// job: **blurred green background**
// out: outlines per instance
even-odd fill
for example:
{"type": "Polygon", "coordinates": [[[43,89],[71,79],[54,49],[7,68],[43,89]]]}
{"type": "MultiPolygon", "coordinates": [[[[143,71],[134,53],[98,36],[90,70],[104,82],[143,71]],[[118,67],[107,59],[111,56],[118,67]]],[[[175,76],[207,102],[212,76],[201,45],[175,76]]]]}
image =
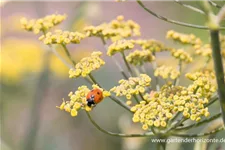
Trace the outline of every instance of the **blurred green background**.
{"type": "MultiPolygon", "coordinates": [[[[175,44],[165,39],[166,32],[171,29],[181,32],[188,33],[193,33],[200,37],[203,41],[208,42],[208,31],[178,26],[160,20],[152,16],[145,11],[135,2],[126,2],[122,3],[114,2],[5,2],[1,4],[1,69],[0,73],[1,79],[1,102],[0,106],[1,114],[1,146],[2,150],[19,150],[24,148],[28,134],[35,132],[33,144],[35,150],[136,150],[144,150],[155,149],[155,144],[151,142],[149,138],[124,139],[116,137],[112,137],[101,132],[92,125],[83,111],[76,118],[72,118],[68,113],[61,111],[55,107],[61,103],[63,98],[67,99],[67,96],[70,91],[75,91],[79,85],[90,85],[82,79],[68,79],[68,69],[53,54],[50,58],[49,69],[48,75],[49,79],[44,86],[43,99],[39,100],[34,98],[36,92],[41,90],[37,87],[39,76],[44,67],[43,60],[43,54],[47,47],[41,42],[37,40],[39,36],[21,30],[19,21],[21,17],[34,18],[44,17],[46,15],[55,13],[62,14],[67,14],[67,19],[60,25],[56,27],[64,30],[75,31],[81,31],[84,26],[89,25],[97,25],[111,20],[115,18],[119,15],[123,15],[126,20],[131,19],[140,24],[142,34],[141,38],[155,39],[163,42],[171,46],[175,44]],[[31,130],[29,126],[34,122],[35,128],[31,130]]],[[[105,99],[102,103],[97,106],[91,113],[93,117],[103,128],[114,132],[137,133],[143,132],[139,126],[131,123],[131,115],[118,105],[109,99],[105,99]]],[[[202,15],[191,11],[173,2],[145,2],[146,6],[162,15],[178,20],[191,23],[204,25],[205,20],[202,15]]],[[[95,79],[100,82],[106,90],[117,84],[122,77],[110,58],[104,53],[103,57],[107,64],[99,70],[94,72],[95,79]]],[[[78,60],[88,55],[94,50],[105,51],[100,39],[94,38],[87,38],[78,45],[70,45],[69,48],[75,60],[78,60]]],[[[187,143],[182,145],[181,149],[193,149],[193,143],[187,143]]],[[[165,58],[165,54],[162,54],[163,62],[169,64],[174,64],[165,58]]],[[[212,112],[218,111],[219,105],[213,105],[212,112]]],[[[217,137],[225,137],[225,132],[218,133],[217,137]]],[[[219,145],[213,144],[210,149],[215,149],[219,145]]],[[[195,2],[191,2],[190,4],[197,6],[195,2]]],[[[220,143],[222,147],[225,148],[224,143],[220,143]]],[[[150,67],[148,72],[152,72],[150,67]]],[[[175,149],[174,144],[171,149],[175,149]]],[[[213,11],[218,12],[216,8],[213,11]]],[[[182,83],[186,84],[184,80],[182,83]]],[[[222,2],[217,3],[222,4],[222,2]]]]}

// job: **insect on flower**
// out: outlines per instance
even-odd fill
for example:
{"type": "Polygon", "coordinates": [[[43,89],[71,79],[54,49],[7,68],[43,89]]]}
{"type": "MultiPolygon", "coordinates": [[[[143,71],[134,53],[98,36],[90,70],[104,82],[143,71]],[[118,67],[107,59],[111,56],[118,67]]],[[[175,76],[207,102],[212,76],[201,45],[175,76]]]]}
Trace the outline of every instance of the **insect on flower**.
{"type": "Polygon", "coordinates": [[[97,88],[96,88],[94,89],[93,89],[88,93],[86,97],[87,103],[87,104],[90,108],[92,105],[94,106],[103,100],[103,94],[101,90],[97,88]]]}

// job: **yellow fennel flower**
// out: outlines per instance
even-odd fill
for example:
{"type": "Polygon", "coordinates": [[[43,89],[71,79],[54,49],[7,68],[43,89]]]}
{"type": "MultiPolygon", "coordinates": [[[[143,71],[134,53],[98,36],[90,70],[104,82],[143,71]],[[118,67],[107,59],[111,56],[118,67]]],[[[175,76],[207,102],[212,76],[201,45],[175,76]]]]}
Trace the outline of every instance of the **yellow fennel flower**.
{"type": "Polygon", "coordinates": [[[106,63],[99,57],[103,54],[99,51],[95,51],[97,52],[93,52],[90,57],[86,57],[80,60],[80,62],[78,62],[75,66],[75,68],[70,69],[69,72],[69,77],[71,78],[75,78],[81,76],[85,77],[91,73],[93,71],[98,69],[103,65],[106,63]]]}
{"type": "Polygon", "coordinates": [[[37,34],[41,32],[45,32],[49,30],[51,28],[59,24],[66,19],[66,15],[52,14],[53,15],[49,15],[42,18],[37,19],[33,19],[29,20],[28,19],[24,17],[25,18],[21,18],[20,22],[23,29],[25,30],[35,32],[33,33],[37,34]]]}

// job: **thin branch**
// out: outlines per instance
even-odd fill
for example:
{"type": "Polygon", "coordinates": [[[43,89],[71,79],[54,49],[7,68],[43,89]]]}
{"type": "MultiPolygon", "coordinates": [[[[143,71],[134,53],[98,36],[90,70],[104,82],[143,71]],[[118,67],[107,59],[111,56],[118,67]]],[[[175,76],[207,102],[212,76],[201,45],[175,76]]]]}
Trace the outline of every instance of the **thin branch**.
{"type": "Polygon", "coordinates": [[[89,112],[86,111],[86,113],[89,119],[94,126],[99,130],[104,133],[112,136],[123,137],[129,138],[136,137],[148,137],[153,136],[155,135],[151,132],[149,132],[142,134],[129,134],[119,133],[115,133],[108,131],[105,130],[100,127],[92,118],[89,113],[89,112]]]}
{"type": "Polygon", "coordinates": [[[187,4],[182,3],[180,0],[174,0],[174,1],[182,6],[192,10],[199,13],[204,15],[205,14],[204,11],[201,10],[197,8],[187,4]]]}
{"type": "MultiPolygon", "coordinates": [[[[153,62],[152,60],[153,75],[156,69],[157,69],[156,56],[155,52],[153,52],[153,57],[154,55],[155,59],[153,62]]],[[[153,76],[155,77],[156,85],[156,90],[159,91],[160,89],[159,80],[158,76],[153,76]]]]}
{"type": "MultiPolygon", "coordinates": [[[[177,69],[180,73],[181,75],[182,70],[182,61],[180,59],[178,65],[177,69]]],[[[174,81],[174,86],[175,86],[179,85],[180,77],[182,75],[178,76],[174,81]]]]}
{"type": "Polygon", "coordinates": [[[206,69],[207,65],[208,65],[212,58],[211,57],[207,57],[207,59],[204,64],[202,70],[206,69]]]}
{"type": "Polygon", "coordinates": [[[176,121],[176,123],[167,130],[166,133],[168,133],[175,129],[179,126],[185,121],[188,119],[183,117],[182,118],[176,121]]]}
{"type": "MultiPolygon", "coordinates": [[[[181,22],[174,20],[166,18],[163,16],[157,14],[151,10],[146,7],[145,6],[140,0],[137,0],[137,3],[145,10],[152,15],[158,18],[167,22],[172,23],[174,24],[188,27],[200,29],[208,29],[206,30],[210,29],[206,26],[203,26],[192,24],[181,22]]],[[[220,30],[224,30],[225,28],[225,27],[220,27],[220,30]]]]}
{"type": "Polygon", "coordinates": [[[65,46],[67,45],[62,44],[62,46],[64,49],[67,55],[75,67],[76,63],[74,60],[73,60],[71,55],[67,47],[65,46]]]}
{"type": "Polygon", "coordinates": [[[123,60],[124,60],[125,64],[128,69],[129,73],[134,76],[134,73],[131,68],[126,59],[125,53],[123,52],[121,52],[123,60]]]}
{"type": "Polygon", "coordinates": [[[54,56],[57,56],[67,67],[71,69],[71,68],[75,68],[73,66],[65,61],[64,58],[62,58],[60,54],[51,46],[53,45],[49,45],[50,50],[56,55],[54,56]]]}
{"type": "MultiPolygon", "coordinates": [[[[120,71],[122,75],[123,75],[125,79],[128,79],[128,77],[123,69],[119,63],[114,56],[111,56],[111,57],[113,61],[116,65],[120,71]]],[[[101,38],[102,42],[106,51],[107,51],[107,47],[105,39],[102,37],[101,38]]]]}
{"type": "Polygon", "coordinates": [[[208,0],[209,3],[213,6],[218,8],[222,8],[223,7],[219,5],[211,0],[208,0]]]}
{"type": "Polygon", "coordinates": [[[211,135],[223,130],[224,130],[224,127],[221,127],[217,129],[210,132],[203,133],[197,134],[183,134],[171,133],[171,136],[184,137],[188,138],[189,137],[201,137],[211,135]]]}
{"type": "Polygon", "coordinates": [[[219,99],[216,93],[216,96],[212,97],[210,101],[209,100],[209,104],[208,102],[204,107],[208,107],[218,100],[219,99]]]}
{"type": "Polygon", "coordinates": [[[135,100],[137,103],[138,104],[141,102],[139,101],[137,95],[134,94],[133,96],[135,100]]]}
{"type": "Polygon", "coordinates": [[[205,123],[209,123],[209,122],[218,118],[221,116],[221,113],[219,113],[207,119],[203,120],[199,122],[193,123],[193,124],[178,128],[174,129],[177,131],[180,130],[178,131],[183,130],[187,130],[191,128],[197,127],[205,123]]]}

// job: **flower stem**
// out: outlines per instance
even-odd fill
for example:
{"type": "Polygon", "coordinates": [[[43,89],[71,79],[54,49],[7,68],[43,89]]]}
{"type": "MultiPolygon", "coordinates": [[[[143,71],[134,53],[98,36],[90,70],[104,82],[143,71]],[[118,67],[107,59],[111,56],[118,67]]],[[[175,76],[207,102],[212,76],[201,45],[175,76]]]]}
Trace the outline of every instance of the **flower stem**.
{"type": "MultiPolygon", "coordinates": [[[[122,75],[123,75],[125,79],[128,79],[128,77],[125,73],[123,69],[120,65],[119,63],[114,56],[111,56],[113,61],[116,65],[120,71],[122,75]]],[[[107,47],[106,42],[104,38],[104,37],[101,36],[101,39],[106,51],[107,51],[107,47]]]]}
{"type": "Polygon", "coordinates": [[[128,69],[129,73],[133,76],[135,76],[131,68],[126,59],[125,53],[123,52],[121,52],[122,56],[126,66],[128,69]]]}
{"type": "Polygon", "coordinates": [[[74,60],[73,60],[71,55],[68,49],[65,44],[62,44],[62,46],[64,49],[66,53],[66,54],[69,58],[75,67],[76,63],[74,60]]]}
{"type": "Polygon", "coordinates": [[[217,93],[215,97],[214,95],[209,102],[210,103],[208,103],[203,107],[207,107],[211,105],[218,100],[217,93]]]}
{"type": "Polygon", "coordinates": [[[216,74],[216,78],[218,87],[218,93],[220,101],[220,103],[222,114],[224,125],[225,123],[225,88],[224,73],[222,61],[221,52],[219,37],[219,31],[217,30],[212,30],[210,31],[211,41],[212,53],[214,64],[214,69],[216,74]]]}
{"type": "Polygon", "coordinates": [[[137,95],[134,94],[133,96],[135,99],[138,105],[140,102],[140,100],[139,102],[137,95]]]}
{"type": "Polygon", "coordinates": [[[202,69],[202,70],[206,69],[207,66],[211,60],[211,56],[210,58],[209,56],[204,64],[203,68],[202,69]]]}
{"type": "Polygon", "coordinates": [[[223,130],[224,130],[224,127],[221,127],[217,129],[210,132],[203,133],[197,134],[183,134],[171,133],[171,136],[184,137],[188,138],[189,137],[201,137],[211,135],[223,130]]]}
{"type": "Polygon", "coordinates": [[[179,0],[174,0],[174,1],[182,6],[192,10],[201,14],[205,14],[204,11],[201,10],[197,8],[187,4],[185,4],[179,0]]]}
{"type": "Polygon", "coordinates": [[[124,137],[128,138],[137,137],[149,137],[155,135],[151,132],[149,132],[142,134],[127,134],[119,133],[115,133],[108,131],[105,130],[100,127],[94,120],[90,115],[90,113],[86,111],[86,113],[88,117],[91,122],[97,129],[106,134],[113,136],[124,137]]]}
{"type": "MultiPolygon", "coordinates": [[[[158,77],[157,76],[153,76],[155,77],[156,86],[156,90],[159,91],[160,90],[159,81],[158,77]]],[[[154,75],[154,73],[157,68],[157,64],[155,59],[154,61],[152,61],[153,73],[154,75]]],[[[153,55],[156,59],[156,55],[155,52],[153,52],[153,55]]]]}
{"type": "Polygon", "coordinates": [[[175,79],[174,82],[174,86],[180,85],[179,84],[180,79],[182,68],[182,61],[180,59],[178,65],[177,70],[180,72],[180,76],[175,79]]]}
{"type": "Polygon", "coordinates": [[[223,8],[221,6],[211,0],[208,0],[209,3],[213,6],[219,8],[223,8]]]}
{"type": "MultiPolygon", "coordinates": [[[[210,29],[206,26],[202,26],[193,24],[189,24],[184,22],[180,22],[175,20],[169,19],[163,16],[157,14],[151,10],[146,7],[140,0],[137,0],[137,3],[146,11],[152,15],[164,21],[174,24],[188,27],[200,29],[210,29]]],[[[220,27],[220,29],[224,29],[223,30],[225,29],[224,27],[220,27]]]]}
{"type": "Polygon", "coordinates": [[[62,58],[58,52],[51,46],[53,45],[49,45],[50,50],[54,53],[56,57],[57,57],[69,68],[74,68],[71,64],[67,63],[64,58],[62,58]]]}
{"type": "Polygon", "coordinates": [[[219,113],[209,118],[199,122],[193,123],[193,124],[178,128],[174,129],[177,131],[183,130],[187,130],[191,128],[197,127],[205,123],[209,123],[209,122],[218,118],[221,116],[221,113],[219,113]]]}

